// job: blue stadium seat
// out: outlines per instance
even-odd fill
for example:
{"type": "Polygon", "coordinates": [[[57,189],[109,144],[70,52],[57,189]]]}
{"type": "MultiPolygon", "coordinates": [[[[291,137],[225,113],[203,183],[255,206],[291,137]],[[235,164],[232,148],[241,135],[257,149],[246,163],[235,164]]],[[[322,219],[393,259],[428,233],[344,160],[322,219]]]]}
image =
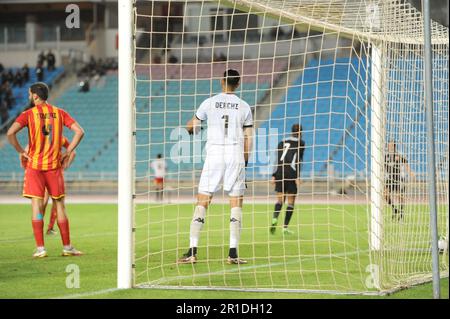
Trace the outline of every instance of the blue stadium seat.
{"type": "MultiPolygon", "coordinates": [[[[273,159],[271,164],[256,158],[256,162],[249,166],[248,174],[256,178],[267,178],[272,170],[277,143],[288,136],[293,123],[301,123],[303,127],[303,136],[306,146],[302,171],[303,176],[314,176],[326,174],[329,162],[333,164],[335,171],[345,174],[352,174],[363,172],[365,168],[365,161],[356,161],[358,157],[365,159],[367,155],[365,150],[366,132],[357,131],[359,126],[365,127],[366,118],[369,114],[356,114],[357,109],[364,111],[364,99],[366,86],[358,76],[358,67],[366,67],[364,63],[357,59],[339,58],[335,60],[311,60],[305,68],[303,73],[294,82],[281,102],[273,111],[269,119],[261,125],[261,128],[277,130],[276,141],[271,143],[269,151],[273,159]],[[356,121],[361,125],[351,126],[356,121]]],[[[269,143],[268,137],[265,143],[269,143]]]]}
{"type": "MultiPolygon", "coordinates": [[[[360,75],[367,67],[365,59],[339,58],[335,60],[313,60],[308,63],[303,72],[294,82],[280,102],[273,110],[268,120],[259,126],[272,134],[273,140],[268,136],[262,136],[269,147],[268,153],[256,152],[256,161],[248,166],[247,175],[257,179],[267,179],[271,173],[276,146],[280,140],[288,136],[292,125],[300,122],[303,127],[303,138],[306,144],[302,173],[304,177],[322,175],[326,174],[329,164],[333,164],[334,170],[342,175],[365,173],[371,169],[366,167],[370,157],[370,149],[366,145],[366,139],[370,139],[370,131],[365,128],[369,126],[370,106],[365,107],[365,96],[370,96],[370,89],[360,75]],[[272,157],[272,162],[267,162],[267,156],[272,157]]],[[[184,125],[191,118],[199,104],[206,98],[221,91],[219,80],[183,80],[149,81],[141,76],[136,87],[136,128],[137,132],[136,175],[139,179],[150,174],[148,160],[154,159],[159,152],[168,159],[174,145],[178,142],[175,129],[184,125]]],[[[69,171],[88,173],[108,172],[117,173],[118,95],[118,75],[108,75],[103,87],[92,87],[89,93],[79,93],[76,85],[70,88],[53,103],[68,111],[85,129],[86,135],[77,152],[77,158],[69,171]]],[[[257,106],[268,90],[270,83],[243,83],[237,93],[252,106],[257,106]]],[[[21,172],[15,151],[8,145],[0,148],[0,156],[5,160],[0,167],[0,172],[21,172]]],[[[179,178],[192,178],[192,168],[200,169],[203,164],[179,163],[168,161],[168,172],[176,173],[179,178]]],[[[19,139],[26,144],[26,132],[21,132],[19,139]]],[[[23,94],[23,104],[28,97],[25,89],[16,94],[23,94]]],[[[414,167],[416,171],[425,170],[425,167],[414,167]]],[[[416,124],[418,130],[423,131],[422,124],[416,124]]],[[[188,141],[188,146],[192,149],[192,143],[188,141]]],[[[72,136],[66,130],[65,134],[72,136]]]]}

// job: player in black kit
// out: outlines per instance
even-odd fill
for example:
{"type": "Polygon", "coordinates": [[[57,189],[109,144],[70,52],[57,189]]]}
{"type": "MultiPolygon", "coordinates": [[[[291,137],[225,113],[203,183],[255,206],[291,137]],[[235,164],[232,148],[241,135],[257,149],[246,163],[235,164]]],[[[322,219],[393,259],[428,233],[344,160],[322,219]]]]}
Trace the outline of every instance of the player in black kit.
{"type": "Polygon", "coordinates": [[[277,201],[275,205],[270,233],[274,234],[278,223],[278,218],[284,203],[287,197],[288,205],[286,209],[283,231],[284,234],[292,234],[293,232],[288,229],[288,226],[293,213],[297,191],[297,186],[300,182],[300,175],[301,163],[303,160],[303,155],[305,146],[305,142],[301,139],[302,131],[302,126],[298,124],[294,124],[292,127],[292,136],[283,141],[278,144],[277,153],[277,163],[276,170],[272,176],[272,183],[275,184],[275,191],[277,194],[277,201]]]}
{"type": "Polygon", "coordinates": [[[388,143],[388,151],[385,157],[385,162],[384,160],[386,178],[385,181],[385,196],[386,202],[393,208],[393,218],[400,220],[403,218],[404,213],[405,193],[406,193],[405,180],[401,173],[402,167],[404,167],[410,176],[414,179],[414,174],[411,169],[406,158],[398,153],[396,143],[392,141],[388,143]],[[399,201],[399,205],[394,205],[393,198],[397,194],[399,201]]]}

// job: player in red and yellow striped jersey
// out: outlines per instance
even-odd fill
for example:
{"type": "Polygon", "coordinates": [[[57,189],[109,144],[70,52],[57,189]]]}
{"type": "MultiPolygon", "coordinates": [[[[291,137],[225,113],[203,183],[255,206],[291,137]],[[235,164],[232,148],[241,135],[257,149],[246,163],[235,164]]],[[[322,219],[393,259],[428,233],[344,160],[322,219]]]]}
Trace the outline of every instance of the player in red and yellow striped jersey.
{"type": "MultiPolygon", "coordinates": [[[[46,230],[47,235],[53,235],[57,233],[54,229],[54,225],[56,221],[57,217],[57,211],[55,203],[53,203],[52,206],[49,223],[47,227],[47,232],[46,230]]],[[[43,206],[43,213],[44,217],[45,217],[47,205],[48,205],[49,197],[48,191],[46,190],[45,192],[43,206]]],[[[67,137],[63,136],[63,141],[62,145],[66,150],[70,144],[70,142],[67,137]]],[[[69,159],[68,160],[68,167],[69,167],[75,158],[77,152],[73,151],[69,159]]],[[[27,159],[23,157],[20,158],[21,162],[21,166],[25,169],[27,166],[27,159]]],[[[28,144],[25,148],[25,152],[29,152],[29,147],[28,144]]]]}
{"type": "MultiPolygon", "coordinates": [[[[56,232],[54,229],[54,225],[57,218],[57,211],[55,203],[53,202],[50,216],[49,225],[48,223],[46,234],[51,235],[56,234],[56,232]]],[[[47,190],[46,190],[44,198],[43,213],[45,217],[46,209],[50,197],[47,190]]],[[[68,159],[67,168],[70,167],[71,164],[74,160],[76,155],[76,151],[73,151],[68,159]]],[[[62,145],[66,150],[70,144],[70,142],[64,135],[63,137],[63,143],[62,145]]]]}
{"type": "Polygon", "coordinates": [[[8,131],[7,136],[9,141],[16,150],[27,162],[24,179],[23,196],[31,198],[32,210],[32,224],[37,247],[33,257],[46,257],[47,253],[44,246],[43,231],[43,201],[46,189],[54,201],[57,211],[57,221],[63,244],[63,256],[80,255],[81,253],[70,244],[69,224],[64,205],[64,180],[62,170],[68,166],[69,158],[84,136],[84,131],[78,124],[67,112],[48,103],[48,86],[44,83],[39,82],[32,85],[29,90],[30,108],[23,112],[16,120],[8,131]],[[28,153],[23,149],[17,139],[17,134],[24,127],[28,127],[29,147],[28,153]],[[64,155],[61,151],[63,140],[63,129],[64,125],[75,133],[64,155]]]}

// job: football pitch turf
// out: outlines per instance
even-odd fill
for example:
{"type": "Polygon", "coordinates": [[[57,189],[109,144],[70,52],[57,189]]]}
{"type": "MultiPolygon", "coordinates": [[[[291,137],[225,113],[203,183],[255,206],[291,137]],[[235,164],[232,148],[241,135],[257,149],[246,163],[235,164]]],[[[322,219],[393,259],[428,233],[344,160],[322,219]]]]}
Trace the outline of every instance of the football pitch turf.
{"type": "MultiPolygon", "coordinates": [[[[154,205],[138,207],[136,215],[136,265],[137,282],[154,282],[164,276],[163,285],[190,284],[205,286],[225,284],[230,287],[265,287],[290,284],[289,289],[300,286],[312,289],[321,287],[330,289],[336,287],[362,289],[361,275],[366,269],[367,232],[364,207],[339,205],[330,208],[324,205],[297,205],[291,224],[296,234],[290,237],[283,237],[278,229],[274,236],[269,234],[267,226],[270,216],[266,216],[272,205],[244,205],[243,230],[240,247],[240,256],[248,258],[249,264],[237,271],[237,266],[224,264],[228,243],[228,210],[221,205],[213,205],[209,211],[199,249],[200,262],[194,266],[188,265],[176,265],[175,260],[187,248],[189,227],[193,205],[181,205],[166,205],[162,208],[154,205]],[[334,254],[333,258],[319,258],[331,250],[334,254]],[[357,253],[349,247],[359,248],[357,253]]],[[[61,247],[60,236],[46,236],[46,247],[50,257],[37,260],[31,258],[34,247],[30,218],[30,206],[22,204],[0,205],[0,298],[208,298],[226,299],[235,298],[432,298],[431,284],[424,284],[386,296],[341,295],[298,293],[147,289],[116,290],[117,250],[117,206],[110,204],[68,204],[67,208],[70,220],[73,245],[85,253],[83,257],[60,257],[61,247]],[[67,288],[66,283],[75,266],[79,270],[80,288],[67,288]]],[[[448,278],[441,280],[442,298],[448,298],[448,278]]]]}

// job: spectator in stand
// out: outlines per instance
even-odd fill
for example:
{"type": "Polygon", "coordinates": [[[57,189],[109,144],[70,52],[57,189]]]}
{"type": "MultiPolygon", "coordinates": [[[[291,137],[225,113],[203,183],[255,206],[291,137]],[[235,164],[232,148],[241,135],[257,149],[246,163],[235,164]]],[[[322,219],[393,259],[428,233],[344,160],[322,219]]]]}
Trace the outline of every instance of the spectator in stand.
{"type": "Polygon", "coordinates": [[[159,55],[155,55],[153,58],[152,62],[154,63],[152,64],[161,64],[161,56],[159,55]]]}
{"type": "Polygon", "coordinates": [[[30,71],[28,65],[29,64],[24,64],[24,66],[22,68],[22,75],[25,83],[29,81],[30,79],[30,71]]]}
{"type": "Polygon", "coordinates": [[[9,84],[10,83],[6,81],[0,85],[0,95],[4,94],[3,95],[3,97],[6,93],[7,87],[9,84]]]}
{"type": "Polygon", "coordinates": [[[51,50],[50,49],[46,57],[47,64],[47,68],[49,72],[53,71],[55,69],[56,59],[55,55],[53,54],[51,50]]]}
{"type": "Polygon", "coordinates": [[[7,81],[7,77],[6,72],[2,72],[0,75],[1,77],[1,81],[0,86],[4,85],[7,81]]]}
{"type": "Polygon", "coordinates": [[[38,55],[37,64],[38,65],[39,65],[43,66],[46,59],[46,57],[44,51],[43,51],[38,55]]]}
{"type": "Polygon", "coordinates": [[[0,98],[2,99],[2,103],[4,103],[7,109],[11,109],[14,104],[15,100],[9,82],[6,82],[0,86],[0,98]]]}
{"type": "Polygon", "coordinates": [[[15,103],[15,99],[13,94],[12,87],[17,85],[19,86],[23,85],[23,79],[20,74],[18,76],[18,70],[14,76],[12,69],[6,70],[0,62],[0,122],[0,126],[9,118],[9,114],[8,110],[12,109],[15,103]]]}
{"type": "Polygon", "coordinates": [[[108,70],[116,70],[118,69],[118,65],[116,60],[112,58],[110,58],[106,60],[106,64],[105,68],[108,70]]]}
{"type": "Polygon", "coordinates": [[[226,61],[227,59],[224,53],[222,52],[219,54],[215,53],[214,56],[214,57],[213,61],[215,62],[219,62],[226,61]]]}
{"type": "Polygon", "coordinates": [[[178,59],[173,55],[170,55],[168,63],[169,62],[170,64],[174,64],[178,63],[178,59]]]}
{"type": "Polygon", "coordinates": [[[7,81],[5,92],[4,99],[6,103],[7,108],[10,110],[14,106],[15,100],[11,87],[7,81]]]}
{"type": "Polygon", "coordinates": [[[13,83],[14,79],[14,75],[11,69],[6,73],[6,82],[13,83]]]}
{"type": "Polygon", "coordinates": [[[84,79],[86,80],[81,81],[79,85],[80,87],[79,92],[87,93],[90,90],[89,79],[84,79]]]}
{"type": "Polygon", "coordinates": [[[105,65],[102,59],[99,59],[96,64],[94,72],[93,71],[93,76],[97,75],[98,74],[100,76],[104,76],[106,74],[106,70],[105,65]]]}
{"type": "Polygon", "coordinates": [[[79,92],[89,92],[91,84],[94,87],[101,83],[102,83],[103,77],[110,70],[117,70],[118,66],[117,61],[111,58],[104,60],[100,59],[96,60],[92,55],[90,61],[81,68],[77,74],[79,81],[79,92]]]}
{"type": "Polygon", "coordinates": [[[13,84],[13,86],[17,86],[22,87],[24,82],[24,79],[21,70],[18,69],[15,74],[13,84]]]}
{"type": "Polygon", "coordinates": [[[38,64],[36,68],[36,74],[37,80],[38,82],[42,82],[44,78],[44,70],[42,66],[42,64],[38,64]]]}
{"type": "Polygon", "coordinates": [[[95,60],[94,56],[91,56],[90,60],[87,66],[89,71],[91,71],[95,69],[97,64],[96,60],[95,60]]]}
{"type": "MultiPolygon", "coordinates": [[[[0,97],[0,126],[1,126],[7,122],[9,118],[9,115],[8,108],[5,101],[0,97]]],[[[6,125],[0,132],[1,133],[6,133],[6,125]]]]}

